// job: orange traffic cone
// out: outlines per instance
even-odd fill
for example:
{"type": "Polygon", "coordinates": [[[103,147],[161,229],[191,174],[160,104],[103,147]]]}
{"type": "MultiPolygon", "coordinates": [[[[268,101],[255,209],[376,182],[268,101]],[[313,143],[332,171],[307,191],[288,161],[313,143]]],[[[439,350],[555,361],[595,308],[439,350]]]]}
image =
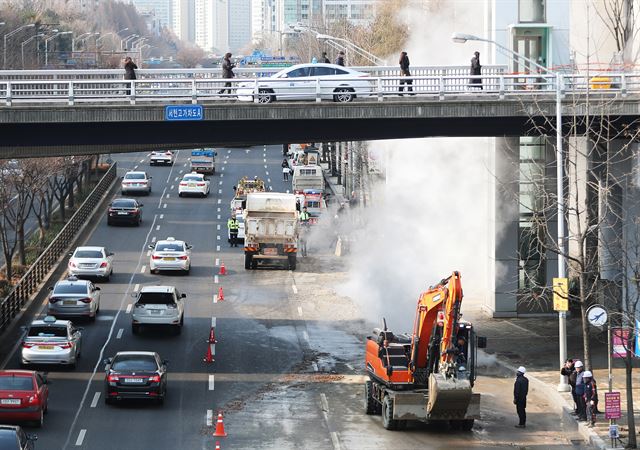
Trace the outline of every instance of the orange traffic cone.
{"type": "Polygon", "coordinates": [[[212,352],[212,346],[213,344],[208,343],[207,346],[207,351],[205,356],[203,360],[203,362],[210,363],[214,362],[214,360],[212,352]]]}
{"type": "Polygon", "coordinates": [[[221,261],[219,272],[219,275],[226,275],[226,268],[223,262],[221,261]]]}
{"type": "Polygon", "coordinates": [[[221,287],[219,287],[218,296],[218,301],[224,301],[224,297],[223,288],[221,287]]]}
{"type": "Polygon", "coordinates": [[[216,441],[215,450],[221,450],[220,443],[219,441],[216,441]]]}
{"type": "Polygon", "coordinates": [[[213,435],[213,436],[220,437],[227,437],[227,433],[225,432],[223,420],[223,416],[222,412],[219,412],[216,425],[216,429],[213,435]]]}
{"type": "Polygon", "coordinates": [[[211,326],[210,331],[209,338],[207,342],[210,344],[214,344],[218,342],[217,341],[215,337],[215,328],[211,326]]]}

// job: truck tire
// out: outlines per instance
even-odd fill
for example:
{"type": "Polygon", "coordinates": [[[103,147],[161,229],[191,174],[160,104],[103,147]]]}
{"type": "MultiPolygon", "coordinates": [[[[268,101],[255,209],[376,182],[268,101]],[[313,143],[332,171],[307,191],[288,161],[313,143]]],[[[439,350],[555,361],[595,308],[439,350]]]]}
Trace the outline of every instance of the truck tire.
{"type": "Polygon", "coordinates": [[[364,388],[364,403],[365,411],[367,415],[376,415],[380,414],[380,406],[378,402],[374,399],[373,394],[373,382],[370,380],[366,380],[364,388]]]}
{"type": "Polygon", "coordinates": [[[249,253],[245,253],[245,269],[248,270],[252,269],[252,255],[249,253]]]}
{"type": "Polygon", "coordinates": [[[460,421],[461,423],[461,429],[464,431],[471,431],[474,425],[474,419],[467,419],[460,421]]]}
{"type": "Polygon", "coordinates": [[[390,396],[386,395],[384,398],[382,406],[382,410],[381,415],[382,413],[383,427],[388,430],[393,431],[398,430],[398,421],[393,419],[393,401],[390,396]]]}
{"type": "Polygon", "coordinates": [[[290,253],[288,256],[288,268],[293,271],[296,270],[296,264],[297,260],[296,255],[295,253],[290,253]]]}

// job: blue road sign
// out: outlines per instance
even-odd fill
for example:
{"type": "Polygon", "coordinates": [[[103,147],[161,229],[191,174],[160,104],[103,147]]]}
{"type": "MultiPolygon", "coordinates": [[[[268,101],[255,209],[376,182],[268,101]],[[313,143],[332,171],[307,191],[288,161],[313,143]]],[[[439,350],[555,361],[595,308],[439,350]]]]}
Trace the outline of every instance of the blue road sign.
{"type": "Polygon", "coordinates": [[[165,108],[165,120],[170,121],[188,121],[203,120],[203,109],[202,105],[167,105],[165,108]]]}

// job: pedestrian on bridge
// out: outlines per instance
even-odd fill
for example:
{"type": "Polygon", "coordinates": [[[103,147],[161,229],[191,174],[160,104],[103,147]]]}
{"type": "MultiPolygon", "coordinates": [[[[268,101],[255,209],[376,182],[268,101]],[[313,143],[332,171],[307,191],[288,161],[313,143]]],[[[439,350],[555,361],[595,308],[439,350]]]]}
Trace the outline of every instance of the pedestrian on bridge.
{"type": "MultiPolygon", "coordinates": [[[[236,66],[231,61],[232,53],[227,52],[224,57],[222,64],[222,78],[227,79],[231,79],[235,77],[233,70],[236,66]]],[[[220,95],[225,93],[231,94],[231,90],[232,82],[226,82],[223,89],[218,92],[220,95]]]]}
{"type": "MultiPolygon", "coordinates": [[[[125,72],[124,79],[127,80],[136,80],[136,75],[135,70],[138,69],[137,65],[133,61],[131,57],[127,56],[124,60],[124,68],[125,72]]],[[[127,89],[127,95],[131,95],[131,84],[128,84],[127,89]]]]}
{"type": "Polygon", "coordinates": [[[335,64],[341,66],[345,66],[345,55],[344,51],[340,51],[335,61],[335,64]]]}
{"type": "MultiPolygon", "coordinates": [[[[410,77],[411,75],[409,70],[410,62],[408,57],[407,52],[403,51],[400,55],[399,61],[401,76],[404,77],[410,77]]],[[[399,85],[400,96],[403,96],[402,92],[404,91],[404,85],[407,84],[407,92],[413,92],[413,80],[409,79],[401,78],[399,85]]]]}
{"type": "Polygon", "coordinates": [[[514,402],[519,419],[519,424],[514,427],[518,428],[526,428],[526,403],[528,391],[529,380],[525,377],[526,369],[521,365],[517,370],[516,380],[514,384],[514,402]]]}
{"type": "Polygon", "coordinates": [[[327,52],[322,52],[322,55],[320,59],[320,62],[329,64],[330,62],[330,61],[327,55],[327,52]]]}
{"type": "Polygon", "coordinates": [[[479,77],[481,74],[480,54],[477,50],[471,60],[471,65],[470,74],[474,77],[470,81],[471,87],[478,88],[481,90],[483,89],[482,85],[482,81],[479,77]]]}

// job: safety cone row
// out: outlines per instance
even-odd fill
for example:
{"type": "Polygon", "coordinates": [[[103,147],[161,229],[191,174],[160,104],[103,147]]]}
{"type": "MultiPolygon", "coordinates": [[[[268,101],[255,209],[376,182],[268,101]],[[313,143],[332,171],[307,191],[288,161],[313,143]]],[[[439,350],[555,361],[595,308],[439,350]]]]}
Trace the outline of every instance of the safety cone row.
{"type": "MultiPolygon", "coordinates": [[[[217,420],[216,424],[216,428],[214,433],[213,436],[218,437],[227,437],[227,433],[225,432],[223,420],[223,416],[222,411],[219,411],[217,420]]],[[[219,445],[218,441],[215,445],[219,445]]]]}
{"type": "Polygon", "coordinates": [[[210,331],[209,337],[207,342],[210,344],[216,344],[217,342],[216,338],[215,337],[215,327],[211,326],[210,331]]]}
{"type": "Polygon", "coordinates": [[[220,267],[219,270],[219,275],[226,275],[226,268],[224,264],[225,263],[221,261],[220,267]]]}
{"type": "Polygon", "coordinates": [[[224,294],[223,289],[220,285],[218,292],[218,301],[224,301],[224,294]]]}
{"type": "Polygon", "coordinates": [[[207,363],[211,363],[215,361],[213,356],[212,347],[213,344],[207,343],[207,349],[204,359],[203,357],[203,362],[207,363]]]}
{"type": "Polygon", "coordinates": [[[215,448],[215,450],[221,450],[220,443],[220,441],[216,441],[215,448]]]}

